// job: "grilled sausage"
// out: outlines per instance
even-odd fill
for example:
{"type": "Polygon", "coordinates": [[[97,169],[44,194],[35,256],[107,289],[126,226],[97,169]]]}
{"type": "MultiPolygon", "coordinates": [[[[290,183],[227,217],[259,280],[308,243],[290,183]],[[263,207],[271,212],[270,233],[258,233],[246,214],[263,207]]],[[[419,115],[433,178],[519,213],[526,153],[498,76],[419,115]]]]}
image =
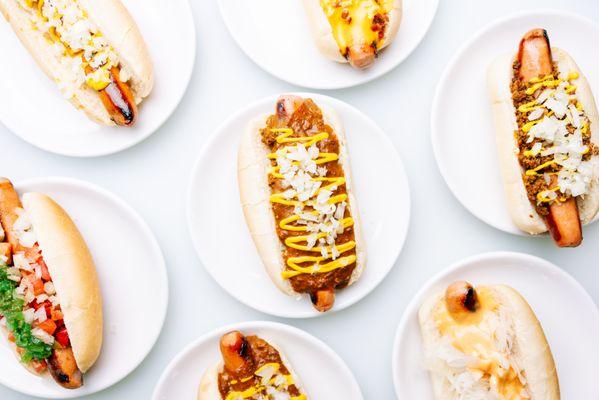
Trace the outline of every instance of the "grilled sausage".
{"type": "Polygon", "coordinates": [[[335,299],[335,291],[333,287],[329,289],[319,290],[315,292],[311,293],[310,297],[313,304],[316,309],[320,312],[325,312],[329,310],[333,307],[335,299]]]}
{"type": "Polygon", "coordinates": [[[361,44],[363,45],[355,45],[347,49],[346,57],[352,66],[359,69],[363,69],[368,67],[373,64],[376,58],[376,48],[371,45],[361,44]]]}
{"type": "Polygon", "coordinates": [[[48,360],[48,368],[55,381],[63,387],[69,389],[75,389],[81,387],[83,384],[83,375],[77,366],[72,349],[73,348],[55,348],[51,356],[48,360]]]}
{"type": "Polygon", "coordinates": [[[114,67],[110,70],[111,82],[107,87],[98,92],[106,109],[115,123],[122,126],[130,126],[134,124],[138,112],[134,97],[129,86],[120,80],[120,72],[118,68],[114,67]]]}
{"type": "MultiPolygon", "coordinates": [[[[547,33],[544,29],[535,29],[528,32],[523,38],[520,43],[518,55],[518,59],[520,66],[518,73],[519,78],[525,82],[537,77],[553,73],[553,62],[549,40],[547,33]]],[[[553,202],[549,207],[549,215],[544,220],[553,239],[559,247],[574,247],[579,245],[582,241],[582,230],[578,207],[575,198],[571,197],[564,202],[553,202]]]]}
{"type": "Polygon", "coordinates": [[[480,305],[476,291],[472,285],[465,281],[457,281],[448,286],[445,293],[445,301],[446,307],[450,315],[455,319],[459,319],[468,314],[476,312],[480,305]]]}
{"type": "Polygon", "coordinates": [[[220,349],[224,362],[224,367],[227,372],[236,377],[243,377],[253,368],[252,361],[249,351],[249,346],[244,335],[237,331],[233,331],[222,336],[220,340],[220,349]]]}

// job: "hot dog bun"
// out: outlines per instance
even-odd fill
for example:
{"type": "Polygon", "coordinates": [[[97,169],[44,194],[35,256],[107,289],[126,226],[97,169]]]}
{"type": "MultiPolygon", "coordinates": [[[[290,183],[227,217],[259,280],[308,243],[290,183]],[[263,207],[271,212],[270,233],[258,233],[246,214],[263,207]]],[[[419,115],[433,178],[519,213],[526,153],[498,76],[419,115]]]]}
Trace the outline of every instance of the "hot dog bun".
{"type": "MultiPolygon", "coordinates": [[[[260,130],[266,126],[267,114],[250,121],[241,139],[238,155],[238,180],[242,207],[250,233],[268,274],[277,287],[286,294],[294,296],[299,295],[293,289],[288,279],[282,278],[282,273],[285,269],[285,264],[281,253],[283,247],[277,235],[274,215],[270,198],[270,190],[268,182],[268,173],[271,167],[268,156],[269,150],[262,142],[260,130]]],[[[366,257],[365,246],[363,242],[358,209],[354,193],[352,177],[344,131],[339,118],[335,112],[320,105],[326,124],[332,127],[340,142],[340,154],[339,161],[343,168],[346,181],[349,208],[354,219],[354,230],[357,261],[349,283],[350,285],[358,280],[364,268],[366,257]]]]}
{"type": "MultiPolygon", "coordinates": [[[[223,362],[216,363],[206,370],[202,377],[198,391],[197,400],[223,400],[219,391],[218,380],[219,374],[223,372],[224,368],[223,362]]],[[[267,340],[268,344],[274,348],[279,354],[284,365],[290,373],[293,380],[294,384],[302,393],[306,393],[305,389],[299,379],[297,374],[292,367],[283,353],[278,346],[274,344],[269,340],[267,340]]]]}
{"type": "MultiPolygon", "coordinates": [[[[435,400],[452,400],[458,398],[496,398],[501,400],[513,397],[493,397],[489,389],[489,376],[481,371],[492,368],[486,365],[504,362],[504,370],[509,372],[504,381],[500,381],[505,390],[511,390],[508,378],[521,382],[517,376],[509,377],[512,370],[517,371],[524,376],[524,389],[532,400],[560,400],[560,393],[557,374],[550,348],[542,328],[533,311],[524,298],[512,288],[502,285],[479,286],[477,290],[481,303],[476,312],[485,314],[472,317],[474,322],[492,334],[482,339],[476,337],[483,346],[487,339],[492,343],[492,350],[484,346],[487,357],[484,361],[463,352],[454,347],[454,337],[441,332],[439,320],[446,324],[452,324],[460,329],[470,329],[468,320],[454,319],[447,306],[447,294],[437,293],[426,300],[419,310],[419,319],[427,368],[430,370],[435,400]],[[472,397],[459,397],[467,393],[472,397]],[[506,360],[510,367],[505,368],[506,360]]],[[[463,341],[469,337],[464,334],[460,339],[463,341]]],[[[467,347],[460,342],[461,348],[467,347]]]]}
{"type": "MultiPolygon", "coordinates": [[[[530,234],[538,234],[547,232],[547,226],[528,199],[527,192],[522,180],[523,171],[518,159],[519,149],[513,133],[519,129],[516,118],[516,111],[512,100],[511,85],[513,74],[513,63],[515,59],[513,55],[503,55],[495,60],[488,69],[487,82],[492,104],[500,167],[506,194],[508,210],[513,221],[519,229],[530,234]]],[[[582,72],[570,55],[561,49],[552,48],[553,58],[561,75],[567,75],[569,71],[576,71],[581,75],[577,80],[577,87],[576,95],[590,121],[591,141],[594,145],[599,145],[599,115],[592,92],[588,83],[582,72]]],[[[593,221],[599,210],[599,158],[594,155],[591,159],[593,166],[593,179],[586,195],[577,198],[582,225],[593,221]]]]}
{"type": "MultiPolygon", "coordinates": [[[[307,14],[310,27],[315,43],[321,53],[330,59],[341,63],[345,63],[349,62],[341,51],[333,33],[333,29],[321,5],[321,0],[303,0],[305,10],[307,14]]],[[[382,50],[393,42],[399,28],[402,16],[402,0],[390,0],[392,4],[388,13],[389,19],[385,34],[378,51],[382,50]]],[[[369,46],[371,43],[360,43],[369,46]]]]}
{"type": "MultiPolygon", "coordinates": [[[[73,57],[65,56],[62,50],[58,49],[46,38],[42,32],[34,27],[33,20],[41,17],[23,6],[20,0],[0,0],[0,10],[26,48],[46,75],[57,84],[63,96],[69,100],[75,107],[84,111],[93,121],[107,125],[116,125],[104,106],[97,92],[85,84],[85,80],[76,70],[73,57]]],[[[121,65],[121,79],[131,87],[137,105],[148,96],[153,86],[153,66],[146,45],[135,22],[120,0],[105,0],[101,1],[79,0],[78,4],[116,51],[121,65]]]]}
{"type": "Polygon", "coordinates": [[[25,193],[22,197],[23,207],[29,216],[41,250],[58,295],[76,362],[81,372],[85,372],[97,361],[102,345],[103,318],[101,292],[92,257],[79,231],[69,216],[59,205],[46,195],[38,193],[25,193]]]}

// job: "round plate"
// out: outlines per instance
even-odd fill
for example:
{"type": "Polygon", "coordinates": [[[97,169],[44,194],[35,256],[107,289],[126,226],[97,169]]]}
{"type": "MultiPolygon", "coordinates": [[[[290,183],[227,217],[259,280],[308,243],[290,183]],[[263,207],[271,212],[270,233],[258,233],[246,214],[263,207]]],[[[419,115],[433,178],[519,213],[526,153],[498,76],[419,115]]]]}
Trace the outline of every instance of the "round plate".
{"type": "Polygon", "coordinates": [[[572,55],[588,78],[594,92],[599,94],[599,60],[596,56],[595,43],[599,42],[599,25],[592,21],[574,14],[555,11],[533,11],[513,15],[490,24],[479,32],[461,48],[446,69],[437,88],[432,111],[432,142],[435,155],[440,171],[451,190],[461,203],[479,219],[505,232],[526,235],[518,229],[509,216],[498,161],[490,100],[487,92],[486,73],[490,64],[497,56],[511,52],[515,53],[520,40],[524,33],[533,28],[542,27],[547,29],[553,46],[564,48],[572,55]]]}
{"type": "Polygon", "coordinates": [[[123,201],[100,187],[76,180],[63,178],[45,178],[23,181],[16,185],[18,192],[36,191],[49,195],[69,213],[81,232],[94,258],[103,296],[104,334],[102,351],[98,360],[91,370],[85,374],[85,383],[82,388],[74,390],[61,389],[49,375],[41,377],[33,375],[20,365],[4,337],[0,342],[0,383],[25,394],[47,398],[72,398],[95,393],[117,383],[135,369],[148,354],[158,337],[166,315],[168,296],[167,276],[163,255],[152,233],[144,221],[123,201]]]}
{"type": "Polygon", "coordinates": [[[383,50],[375,64],[366,70],[356,70],[347,64],[341,64],[327,58],[319,52],[313,40],[307,17],[301,1],[261,0],[257,1],[237,0],[219,0],[222,14],[229,31],[242,50],[257,64],[266,71],[279,78],[295,85],[316,89],[334,89],[351,87],[368,82],[381,76],[393,69],[408,57],[421,42],[433,21],[438,6],[439,0],[404,0],[404,13],[399,30],[395,39],[387,48],[383,50]]]}
{"type": "MultiPolygon", "coordinates": [[[[193,243],[204,267],[225,290],[240,301],[260,311],[273,315],[293,318],[321,316],[314,308],[306,295],[300,301],[279,291],[269,278],[259,257],[247,228],[240,204],[237,180],[237,155],[240,136],[249,121],[262,114],[273,113],[278,95],[258,101],[238,112],[220,127],[205,146],[193,170],[189,187],[188,202],[188,222],[193,243]]],[[[348,288],[338,291],[333,310],[341,310],[360,300],[376,287],[389,272],[396,260],[404,243],[409,221],[410,202],[408,182],[403,165],[392,143],[372,120],[348,104],[323,95],[298,93],[336,110],[345,128],[356,193],[367,250],[367,261],[365,270],[359,281],[348,288]],[[388,199],[390,207],[381,207],[381,199],[388,199]],[[384,181],[380,176],[384,170],[384,181]]]]}
{"type": "Polygon", "coordinates": [[[158,129],[173,112],[186,90],[192,71],[195,58],[195,30],[191,9],[187,0],[158,1],[122,0],[139,26],[146,42],[154,65],[155,86],[150,96],[141,103],[139,118],[134,127],[129,128],[104,126],[94,123],[62,97],[54,82],[47,78],[17,38],[8,23],[0,19],[0,41],[3,47],[3,56],[0,68],[0,122],[24,140],[35,146],[50,152],[77,157],[89,157],[110,154],[126,149],[144,140],[158,129]]]}
{"type": "Polygon", "coordinates": [[[287,325],[271,322],[244,322],[220,328],[204,335],[188,346],[170,363],[162,375],[153,393],[152,400],[168,400],[195,399],[197,396],[199,384],[206,369],[223,360],[219,348],[219,340],[222,335],[233,330],[238,330],[247,335],[254,334],[277,346],[287,358],[289,364],[296,372],[309,397],[315,399],[329,399],[362,400],[363,396],[356,380],[351,371],[339,356],[323,342],[302,330],[287,325]]]}
{"type": "Polygon", "coordinates": [[[424,368],[418,313],[418,309],[428,297],[443,290],[455,280],[467,280],[474,284],[506,284],[519,291],[526,299],[534,311],[543,328],[552,351],[557,366],[562,399],[592,399],[599,393],[599,365],[588,360],[599,360],[599,311],[581,285],[561,269],[541,258],[519,253],[498,252],[482,254],[457,262],[431,279],[417,294],[407,307],[400,322],[395,339],[392,362],[394,384],[398,399],[434,400],[428,372],[424,368]]]}

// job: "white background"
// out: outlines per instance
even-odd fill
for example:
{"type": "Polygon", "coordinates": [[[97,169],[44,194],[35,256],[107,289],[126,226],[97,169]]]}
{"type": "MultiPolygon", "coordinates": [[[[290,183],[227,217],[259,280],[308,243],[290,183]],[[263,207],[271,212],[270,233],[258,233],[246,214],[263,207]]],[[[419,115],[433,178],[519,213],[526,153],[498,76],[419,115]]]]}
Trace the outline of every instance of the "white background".
{"type": "MultiPolygon", "coordinates": [[[[191,167],[207,137],[233,112],[254,100],[281,92],[301,89],[271,77],[256,66],[239,50],[225,29],[215,0],[191,0],[198,33],[198,50],[194,74],[188,91],[180,106],[159,132],[143,143],[120,154],[96,159],[74,159],[49,154],[28,145],[0,126],[0,142],[3,150],[0,162],[0,173],[15,180],[48,175],[63,175],[87,180],[111,190],[131,204],[147,221],[159,240],[167,260],[171,298],[164,330],[155,348],[142,365],[121,383],[88,399],[147,399],[165,366],[185,345],[207,331],[225,324],[252,319],[270,319],[288,323],[308,331],[327,343],[342,356],[357,377],[366,399],[394,399],[390,363],[392,342],[401,314],[411,297],[431,275],[460,258],[484,251],[511,250],[526,252],[546,258],[562,267],[582,283],[599,304],[599,261],[595,250],[599,242],[599,223],[586,228],[584,245],[576,249],[557,249],[549,240],[512,236],[489,227],[468,213],[449,192],[437,169],[430,146],[430,108],[435,87],[443,69],[458,47],[478,29],[493,19],[525,8],[550,7],[570,10],[599,21],[599,2],[591,0],[505,0],[501,1],[459,0],[442,0],[431,30],[420,47],[399,67],[381,79],[361,87],[325,92],[358,107],[378,123],[394,142],[406,166],[412,190],[412,219],[407,241],[394,269],[379,288],[357,305],[336,314],[310,320],[275,319],[247,308],[226,294],[205,272],[194,253],[186,227],[185,202],[191,167]]],[[[0,398],[19,400],[29,398],[0,387],[0,398]]],[[[159,58],[154,62],[178,62],[159,58]]],[[[35,102],[30,115],[35,118],[35,102]]]]}

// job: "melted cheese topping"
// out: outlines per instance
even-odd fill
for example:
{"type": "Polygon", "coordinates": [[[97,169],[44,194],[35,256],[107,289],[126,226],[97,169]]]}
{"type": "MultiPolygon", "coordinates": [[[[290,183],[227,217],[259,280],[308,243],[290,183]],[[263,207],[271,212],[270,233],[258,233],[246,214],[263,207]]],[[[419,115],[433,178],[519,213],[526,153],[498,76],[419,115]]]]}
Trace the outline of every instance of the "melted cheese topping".
{"type": "Polygon", "coordinates": [[[337,188],[346,182],[345,177],[326,177],[326,168],[319,166],[328,162],[337,161],[340,155],[334,153],[321,153],[316,144],[330,136],[326,131],[312,136],[291,137],[294,133],[292,129],[283,128],[270,130],[280,134],[276,139],[277,143],[289,143],[289,145],[279,149],[274,153],[269,154],[269,158],[276,160],[276,165],[269,171],[272,177],[283,180],[284,184],[290,188],[280,193],[273,193],[270,197],[271,202],[295,207],[294,214],[280,221],[278,226],[284,230],[296,232],[306,232],[306,235],[290,236],[285,240],[285,245],[291,248],[321,254],[312,256],[288,257],[287,262],[288,269],[282,272],[283,278],[287,279],[302,274],[326,273],[356,263],[356,255],[341,255],[357,247],[355,241],[351,240],[339,245],[335,243],[337,236],[355,223],[352,217],[344,217],[347,206],[347,194],[333,195],[337,188]],[[303,210],[306,206],[311,207],[309,211],[303,210]]]}
{"type": "Polygon", "coordinates": [[[342,54],[347,54],[347,49],[356,44],[370,44],[379,50],[383,45],[383,39],[374,23],[375,16],[379,15],[387,20],[387,15],[393,6],[393,0],[321,0],[321,6],[327,17],[332,29],[334,37],[342,54]]]}
{"type": "Polygon", "coordinates": [[[435,310],[434,319],[439,332],[449,343],[452,347],[468,360],[467,364],[460,373],[468,373],[474,382],[481,381],[483,387],[501,400],[522,400],[529,399],[523,375],[511,360],[511,342],[504,333],[499,331],[501,321],[497,321],[499,306],[489,291],[483,287],[477,290],[480,305],[480,309],[457,320],[450,315],[444,303],[435,310]]]}
{"type": "Polygon", "coordinates": [[[58,51],[65,57],[73,59],[77,68],[81,74],[81,81],[96,91],[102,90],[111,83],[110,69],[119,65],[119,60],[114,50],[96,26],[92,22],[76,0],[20,0],[22,6],[30,12],[32,23],[35,28],[43,33],[50,42],[58,45],[58,51]]]}
{"type": "MultiPolygon", "coordinates": [[[[243,399],[262,400],[307,400],[307,396],[303,394],[291,397],[288,394],[288,387],[296,384],[290,374],[285,375],[280,372],[280,364],[276,363],[268,363],[255,370],[254,375],[260,378],[260,383],[243,391],[234,391],[229,393],[224,400],[245,400],[243,399]]],[[[243,382],[254,378],[252,376],[240,380],[243,382]]]]}
{"type": "Polygon", "coordinates": [[[590,121],[586,115],[582,105],[576,98],[577,85],[575,83],[579,76],[579,72],[570,72],[566,77],[556,77],[552,75],[533,79],[528,82],[527,95],[531,95],[541,90],[536,99],[519,107],[518,112],[526,114],[528,122],[519,129],[528,135],[527,143],[535,142],[532,148],[524,152],[525,157],[554,156],[551,160],[544,163],[533,169],[526,170],[524,175],[531,176],[544,174],[547,181],[551,181],[551,175],[556,173],[543,172],[548,167],[554,165],[560,165],[555,186],[537,193],[537,203],[550,203],[557,200],[565,201],[569,195],[575,197],[587,194],[593,175],[593,165],[588,161],[583,161],[583,156],[591,150],[584,142],[590,135],[590,121]],[[563,195],[558,199],[558,194],[563,195]]]}

